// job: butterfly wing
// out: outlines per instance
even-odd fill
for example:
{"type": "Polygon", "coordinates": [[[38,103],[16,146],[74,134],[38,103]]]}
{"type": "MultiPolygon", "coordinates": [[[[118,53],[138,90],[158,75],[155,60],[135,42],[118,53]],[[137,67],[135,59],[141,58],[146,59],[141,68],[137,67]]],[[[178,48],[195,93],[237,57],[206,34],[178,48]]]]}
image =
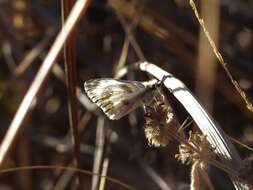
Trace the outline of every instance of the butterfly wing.
{"type": "Polygon", "coordinates": [[[103,78],[101,79],[95,79],[89,80],[84,83],[84,87],[87,94],[90,99],[99,106],[108,117],[108,118],[113,120],[117,120],[124,116],[136,108],[142,103],[141,99],[141,95],[145,92],[146,88],[141,82],[133,81],[116,80],[114,79],[103,78]]]}

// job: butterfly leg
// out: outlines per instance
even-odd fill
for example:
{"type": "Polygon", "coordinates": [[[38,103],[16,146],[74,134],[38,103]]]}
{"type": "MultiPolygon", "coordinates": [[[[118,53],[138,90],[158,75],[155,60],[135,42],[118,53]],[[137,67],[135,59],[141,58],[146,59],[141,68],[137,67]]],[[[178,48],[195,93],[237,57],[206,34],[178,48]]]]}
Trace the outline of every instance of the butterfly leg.
{"type": "Polygon", "coordinates": [[[173,76],[171,75],[164,75],[162,78],[161,82],[163,83],[167,78],[171,78],[173,76]]]}

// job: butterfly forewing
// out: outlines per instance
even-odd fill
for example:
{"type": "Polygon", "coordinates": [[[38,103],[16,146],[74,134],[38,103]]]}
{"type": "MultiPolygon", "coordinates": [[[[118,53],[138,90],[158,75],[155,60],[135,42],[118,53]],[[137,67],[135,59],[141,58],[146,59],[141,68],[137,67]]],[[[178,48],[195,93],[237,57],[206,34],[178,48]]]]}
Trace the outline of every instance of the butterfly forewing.
{"type": "Polygon", "coordinates": [[[99,106],[108,117],[110,119],[115,120],[119,119],[127,114],[133,110],[137,107],[142,103],[142,96],[149,88],[140,82],[136,81],[127,81],[111,79],[105,78],[100,79],[96,79],[90,80],[85,82],[84,87],[87,94],[90,99],[99,106]]]}

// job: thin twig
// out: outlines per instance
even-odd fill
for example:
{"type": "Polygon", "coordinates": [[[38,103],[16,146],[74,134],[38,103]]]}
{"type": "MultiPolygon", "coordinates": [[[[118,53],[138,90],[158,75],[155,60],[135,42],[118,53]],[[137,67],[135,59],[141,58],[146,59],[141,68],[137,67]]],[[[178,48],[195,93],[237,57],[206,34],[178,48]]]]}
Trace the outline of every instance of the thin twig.
{"type": "Polygon", "coordinates": [[[145,2],[143,4],[143,0],[140,4],[140,1],[139,3],[141,7],[141,12],[135,5],[135,3],[139,2],[137,1],[136,1],[116,0],[109,0],[108,3],[111,7],[115,9],[117,13],[119,13],[123,15],[129,19],[134,21],[135,23],[135,20],[138,20],[138,25],[149,33],[163,40],[169,37],[169,35],[166,29],[161,26],[157,21],[154,17],[150,16],[150,14],[144,13],[144,9],[143,5],[145,2]]]}
{"type": "Polygon", "coordinates": [[[12,50],[12,46],[11,45],[8,41],[4,41],[2,44],[2,52],[5,59],[6,65],[7,63],[8,68],[12,74],[14,73],[16,65],[14,58],[12,54],[13,54],[12,50]]]}
{"type": "MultiPolygon", "coordinates": [[[[75,174],[77,172],[73,171],[71,171],[67,170],[63,172],[61,176],[57,181],[54,187],[54,190],[61,190],[66,189],[67,186],[75,174]]],[[[68,167],[73,167],[73,162],[69,164],[68,163],[68,167]]]]}
{"type": "MultiPolygon", "coordinates": [[[[105,138],[104,125],[105,120],[104,116],[99,116],[97,120],[97,125],[96,142],[96,147],[94,159],[93,168],[93,173],[100,173],[102,160],[104,149],[105,138]]],[[[93,176],[92,179],[92,185],[91,189],[93,190],[97,190],[99,182],[99,177],[97,176],[93,176]]]]}
{"type": "Polygon", "coordinates": [[[89,0],[85,0],[81,1],[76,1],[76,2],[66,22],[56,39],[48,54],[42,64],[37,74],[19,107],[15,115],[5,136],[1,144],[0,149],[0,166],[2,165],[5,158],[9,150],[12,145],[17,133],[27,117],[28,113],[29,113],[29,109],[33,102],[35,98],[38,94],[42,88],[43,84],[45,84],[47,78],[50,73],[50,71],[64,44],[73,29],[84,11],[86,10],[88,6],[89,0]]]}
{"type": "MultiPolygon", "coordinates": [[[[59,190],[66,189],[67,184],[68,185],[75,174],[75,173],[76,172],[67,170],[63,172],[60,177],[57,177],[58,179],[56,183],[55,184],[54,190],[59,190]]],[[[79,124],[78,122],[79,133],[82,134],[91,118],[91,114],[88,112],[86,112],[81,118],[79,124]]],[[[72,150],[72,145],[69,149],[68,147],[68,143],[63,144],[59,144],[59,139],[58,141],[53,139],[54,142],[49,146],[51,146],[57,150],[57,149],[62,151],[60,152],[63,153],[63,150],[67,151],[71,148],[72,150]],[[57,147],[61,147],[62,148],[57,148],[57,147]],[[66,145],[65,147],[63,146],[66,145]]],[[[87,154],[93,156],[94,150],[94,148],[88,145],[84,144],[80,144],[80,151],[85,154],[87,154]]],[[[68,166],[73,166],[74,163],[73,158],[68,166]]],[[[48,143],[49,140],[43,140],[46,142],[43,144],[48,143]]],[[[68,134],[65,136],[69,136],[68,134]]],[[[67,137],[66,140],[68,140],[67,137]]]]}
{"type": "Polygon", "coordinates": [[[142,161],[139,161],[139,164],[144,171],[151,177],[149,178],[152,178],[154,182],[158,185],[161,190],[171,190],[172,188],[168,185],[166,181],[159,176],[149,165],[142,161]]]}
{"type": "Polygon", "coordinates": [[[207,173],[207,171],[200,167],[199,166],[198,170],[201,175],[201,176],[204,180],[209,190],[215,190],[214,186],[210,179],[210,178],[207,173]]]}
{"type": "Polygon", "coordinates": [[[35,47],[26,54],[24,58],[15,69],[14,74],[17,77],[21,76],[29,67],[34,61],[38,56],[40,56],[43,51],[52,39],[56,32],[54,31],[50,31],[46,36],[46,37],[41,40],[35,47]]]}
{"type": "Polygon", "coordinates": [[[1,175],[6,174],[12,172],[16,172],[26,170],[50,170],[54,169],[54,170],[58,169],[72,171],[81,173],[87,175],[96,175],[100,177],[104,177],[109,181],[119,185],[124,188],[126,189],[133,190],[137,190],[133,187],[132,187],[129,185],[114,178],[106,176],[102,176],[99,174],[91,172],[90,171],[77,168],[64,166],[54,165],[39,165],[35,166],[26,166],[4,169],[0,171],[0,173],[1,175]]]}
{"type": "MultiPolygon", "coordinates": [[[[75,165],[79,168],[81,168],[80,147],[80,143],[78,129],[77,105],[76,90],[76,57],[75,52],[76,52],[75,48],[76,34],[76,28],[75,28],[66,42],[64,48],[64,59],[66,75],[66,81],[68,93],[68,106],[69,120],[69,124],[71,131],[71,137],[74,147],[74,153],[75,157],[73,161],[75,165]]],[[[74,0],[63,0],[61,1],[62,11],[62,20],[63,24],[68,16],[74,4],[74,0]]],[[[78,188],[82,188],[83,184],[81,179],[81,175],[78,175],[78,188]]]]}
{"type": "Polygon", "coordinates": [[[128,53],[129,45],[129,40],[127,36],[126,36],[124,41],[120,57],[117,65],[116,65],[114,73],[116,74],[121,68],[123,68],[126,62],[127,57],[128,53]]]}
{"type": "Polygon", "coordinates": [[[230,140],[236,143],[242,147],[243,147],[253,152],[253,148],[247,145],[232,137],[228,135],[227,135],[230,140]]]}
{"type": "MultiPolygon", "coordinates": [[[[18,164],[21,165],[30,165],[31,163],[31,143],[30,139],[26,138],[22,138],[24,139],[19,139],[18,148],[18,164]]],[[[22,171],[24,172],[20,172],[18,178],[20,187],[23,189],[33,189],[32,182],[32,173],[28,171],[22,171]]]]}
{"type": "Polygon", "coordinates": [[[119,20],[120,21],[127,36],[131,44],[140,60],[144,61],[146,60],[145,56],[142,51],[133,34],[132,31],[131,27],[128,27],[128,25],[124,18],[121,14],[122,13],[116,12],[117,16],[118,16],[119,20]]]}
{"type": "MultiPolygon", "coordinates": [[[[97,106],[91,102],[87,96],[82,92],[84,91],[79,88],[81,87],[76,86],[76,95],[79,101],[88,111],[93,112],[98,110],[97,106]]],[[[52,69],[53,74],[62,82],[65,84],[66,84],[65,74],[63,70],[59,65],[60,64],[55,64],[52,69]]]]}
{"type": "MultiPolygon", "coordinates": [[[[109,157],[105,157],[105,159],[103,161],[101,175],[103,176],[107,176],[108,169],[109,165],[109,157]]],[[[106,179],[105,177],[101,177],[99,188],[99,190],[104,190],[105,188],[106,183],[106,179]]]]}
{"type": "Polygon", "coordinates": [[[239,84],[234,78],[230,72],[227,65],[224,60],[222,56],[218,50],[207,29],[205,25],[204,20],[200,17],[195,4],[194,1],[195,0],[189,0],[189,3],[194,12],[195,15],[199,23],[203,30],[205,35],[208,40],[210,45],[212,48],[215,55],[219,61],[219,62],[225,71],[231,82],[234,86],[237,91],[240,95],[242,99],[243,99],[245,103],[247,108],[252,112],[253,112],[253,106],[243,89],[241,88],[239,84]]]}

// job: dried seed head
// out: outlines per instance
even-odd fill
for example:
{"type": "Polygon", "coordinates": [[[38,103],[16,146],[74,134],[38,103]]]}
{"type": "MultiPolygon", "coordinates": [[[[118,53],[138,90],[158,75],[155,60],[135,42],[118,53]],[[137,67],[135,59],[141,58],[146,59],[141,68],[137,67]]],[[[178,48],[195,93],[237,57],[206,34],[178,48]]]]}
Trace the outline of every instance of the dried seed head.
{"type": "Polygon", "coordinates": [[[175,117],[172,108],[166,103],[165,98],[160,89],[156,89],[158,90],[153,91],[153,99],[148,104],[144,105],[145,115],[145,123],[144,127],[146,138],[148,139],[149,145],[152,145],[156,147],[162,146],[166,146],[167,145],[172,134],[170,133],[176,132],[175,124],[174,119],[175,121],[175,117]]]}
{"type": "Polygon", "coordinates": [[[145,130],[144,128],[146,137],[148,139],[149,145],[152,145],[156,147],[162,146],[166,146],[168,144],[170,137],[168,129],[168,127],[151,126],[147,126],[146,124],[145,130]]]}
{"type": "Polygon", "coordinates": [[[179,154],[176,154],[175,157],[184,164],[188,165],[189,164],[196,162],[202,163],[206,163],[213,158],[214,158],[214,149],[210,144],[207,139],[205,135],[197,134],[198,133],[193,133],[190,131],[189,135],[188,144],[181,144],[179,147],[179,154]]]}
{"type": "Polygon", "coordinates": [[[251,156],[247,158],[242,161],[240,166],[239,169],[239,176],[238,176],[241,180],[247,184],[252,188],[253,188],[253,174],[252,176],[253,170],[253,155],[251,155],[251,156]]]}

